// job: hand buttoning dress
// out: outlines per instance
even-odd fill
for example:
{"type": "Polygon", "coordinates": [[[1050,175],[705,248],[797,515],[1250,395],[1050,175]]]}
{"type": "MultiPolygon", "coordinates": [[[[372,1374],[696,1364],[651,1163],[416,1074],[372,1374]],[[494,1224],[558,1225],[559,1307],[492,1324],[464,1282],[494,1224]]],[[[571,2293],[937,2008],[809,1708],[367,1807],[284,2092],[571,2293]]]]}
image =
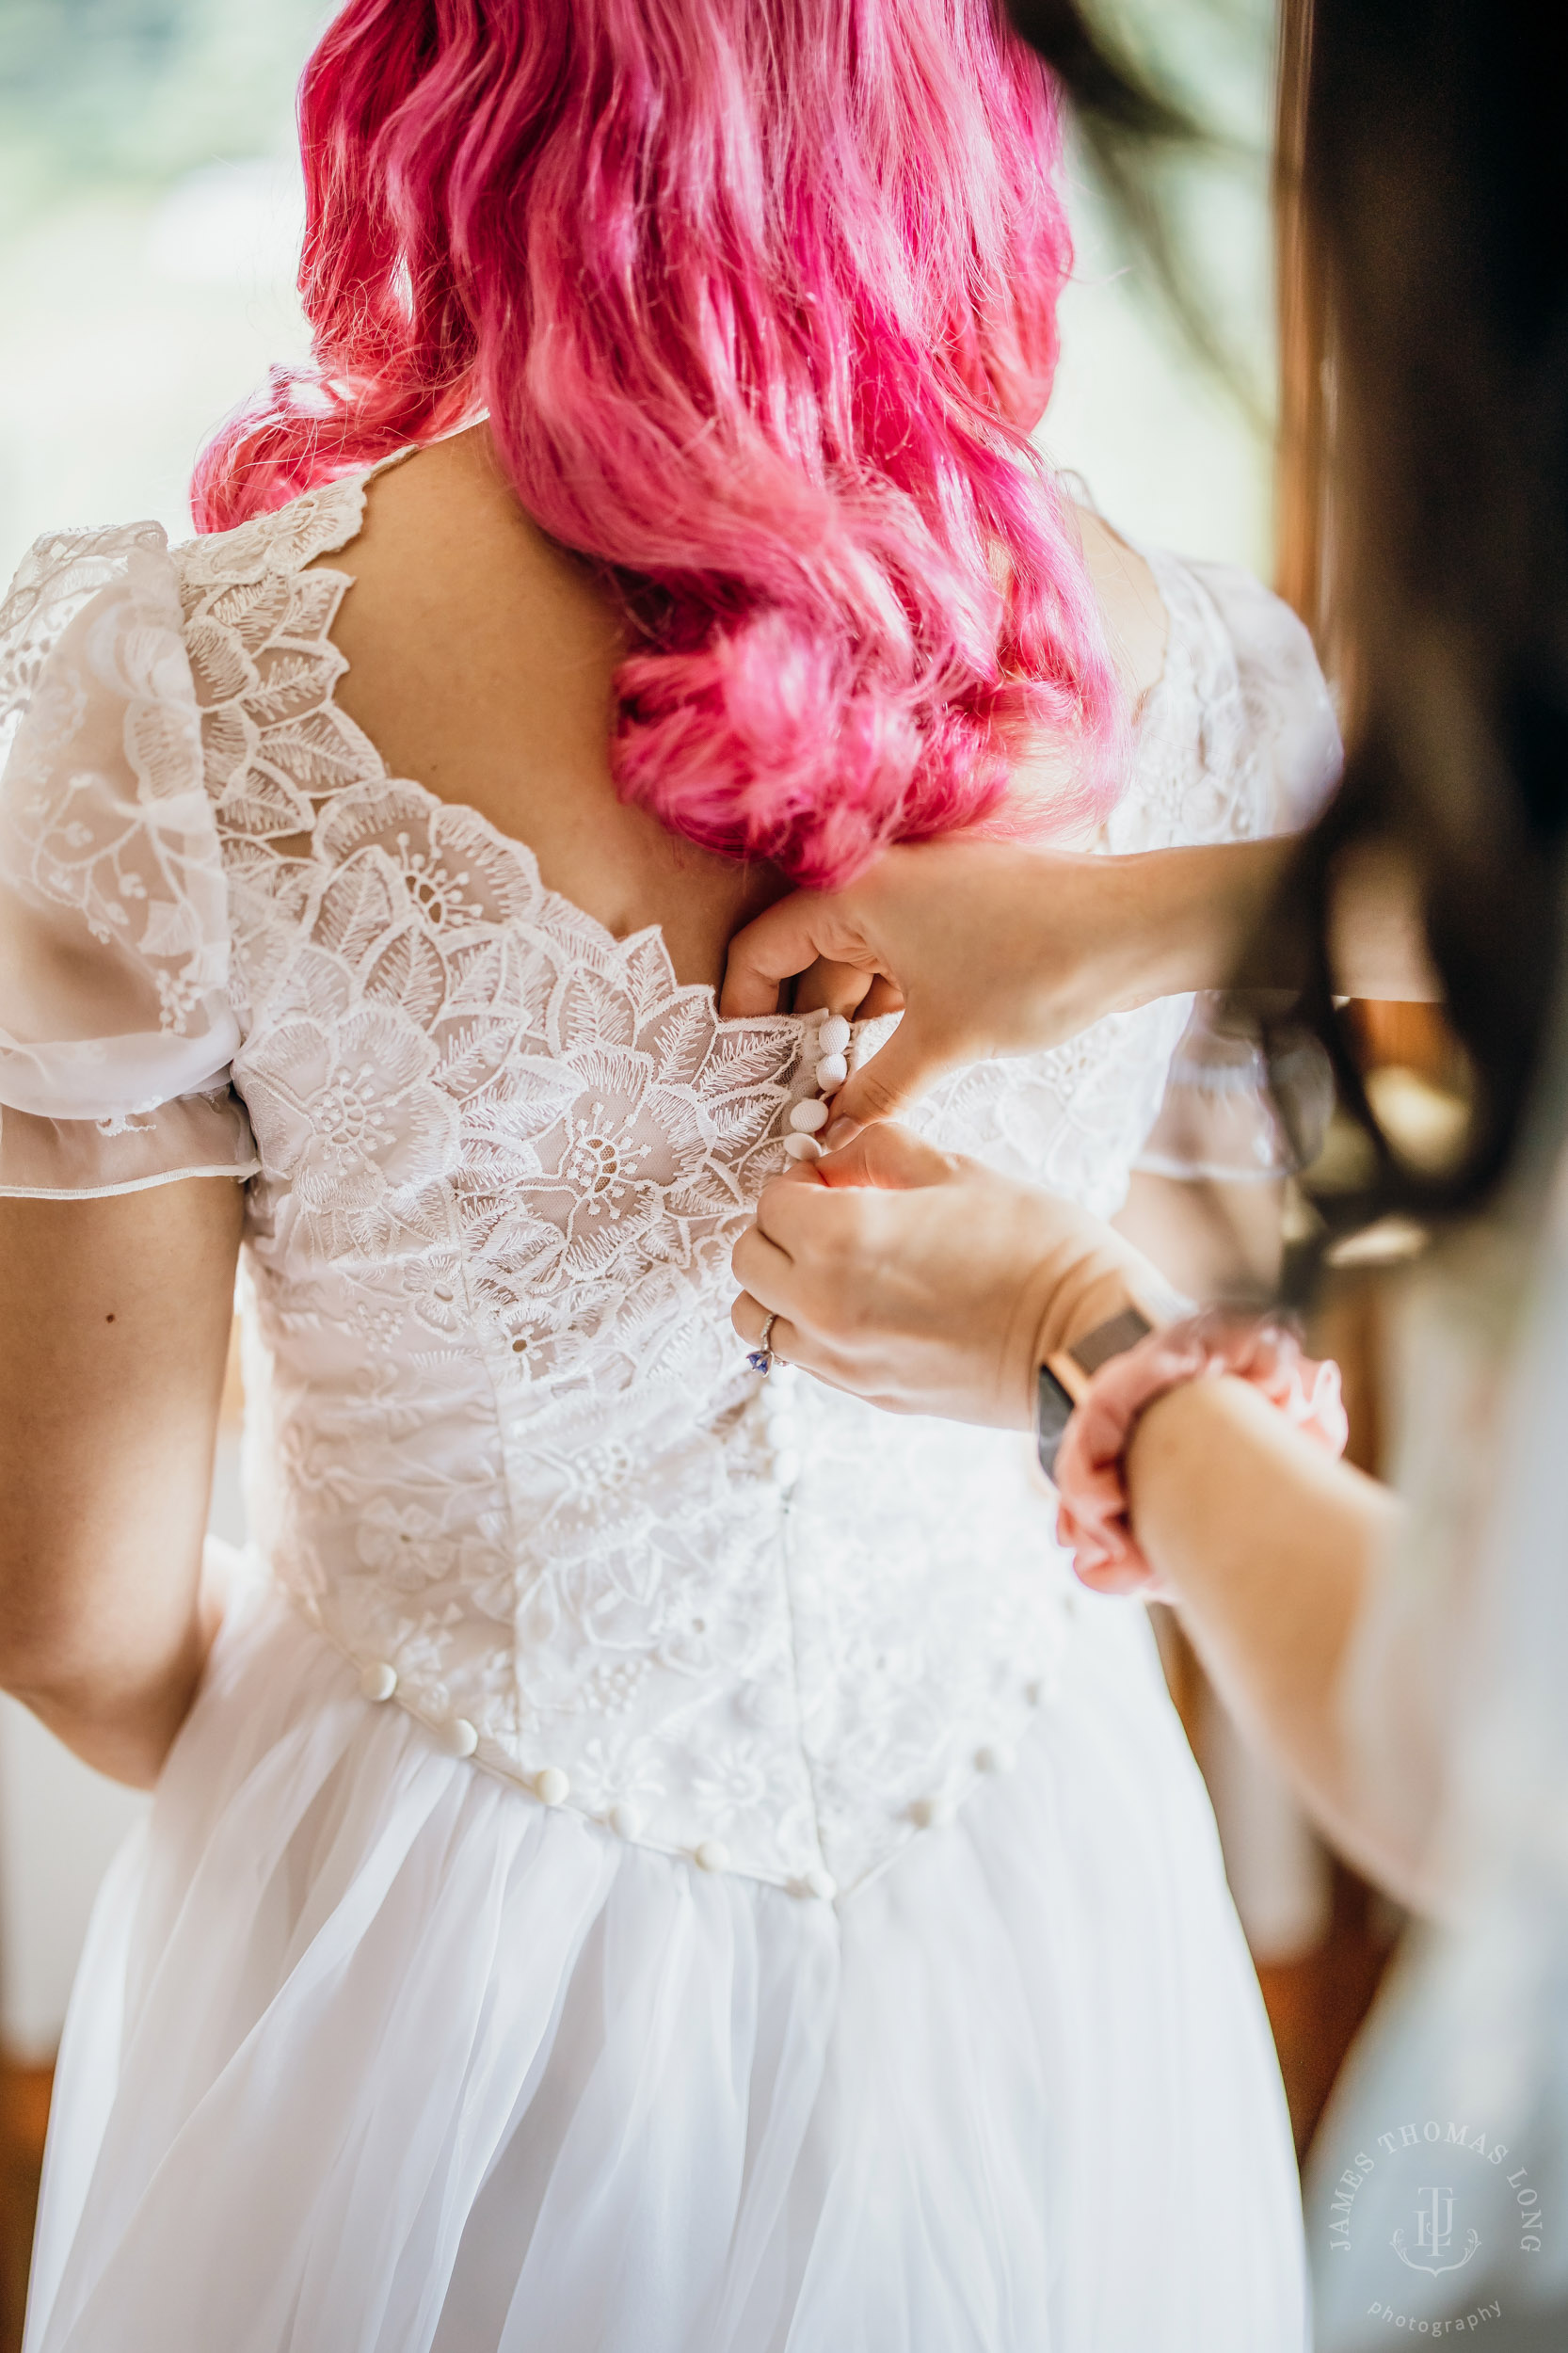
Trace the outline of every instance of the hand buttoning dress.
{"type": "MultiPolygon", "coordinates": [[[[542,885],[528,850],[386,767],[334,701],[341,574],[306,568],[359,532],[362,479],[172,552],[154,525],[40,541],[0,616],[0,895],[24,979],[0,1015],[0,1190],[92,1196],[216,1170],[243,1182],[250,1570],[141,1833],[104,1886],[61,2052],[29,2312],[30,2353],[1300,2353],[1305,2335],[1296,2181],[1274,2058],[1203,1797],[1136,1608],[1079,1593],[1052,1540],[1053,1507],[1016,1436],[879,1416],[786,1370],[759,1382],[728,1325],[728,1256],[812,1079],[814,1018],[718,1019],[712,990],[677,984],[657,932],[619,940],[542,885]]],[[[1236,572],[1153,558],[1171,623],[1165,674],[1140,715],[1135,776],[1103,839],[1114,850],[1260,834],[1304,816],[1333,758],[1333,720],[1304,637],[1285,609],[1236,572]]],[[[1189,1004],[1174,1000],[1105,1020],[1068,1046],[947,1080],[919,1120],[938,1140],[1110,1212],[1156,1116],[1189,1004]]]]}

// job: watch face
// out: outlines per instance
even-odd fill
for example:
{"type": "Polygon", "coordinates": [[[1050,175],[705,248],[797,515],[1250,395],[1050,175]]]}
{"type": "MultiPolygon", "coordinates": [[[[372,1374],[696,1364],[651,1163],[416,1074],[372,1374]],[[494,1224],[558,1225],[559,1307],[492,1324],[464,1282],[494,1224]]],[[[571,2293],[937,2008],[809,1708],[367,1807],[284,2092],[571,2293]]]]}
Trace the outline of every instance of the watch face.
{"type": "Polygon", "coordinates": [[[1066,1389],[1048,1367],[1042,1366],[1038,1372],[1036,1413],[1036,1446],[1041,1468],[1048,1478],[1052,1477],[1057,1453],[1069,1418],[1074,1409],[1074,1401],[1066,1389]]]}

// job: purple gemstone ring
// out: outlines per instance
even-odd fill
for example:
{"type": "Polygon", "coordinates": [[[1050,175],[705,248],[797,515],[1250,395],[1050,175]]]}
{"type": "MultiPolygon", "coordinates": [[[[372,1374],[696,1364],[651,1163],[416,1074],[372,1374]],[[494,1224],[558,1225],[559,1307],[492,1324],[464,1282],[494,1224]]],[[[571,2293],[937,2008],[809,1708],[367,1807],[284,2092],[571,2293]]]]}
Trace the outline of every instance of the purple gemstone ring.
{"type": "Polygon", "coordinates": [[[777,1318],[776,1312],[770,1312],[765,1316],[757,1349],[749,1353],[746,1360],[749,1367],[760,1375],[766,1377],[776,1360],[771,1344],[771,1336],[777,1318]]]}

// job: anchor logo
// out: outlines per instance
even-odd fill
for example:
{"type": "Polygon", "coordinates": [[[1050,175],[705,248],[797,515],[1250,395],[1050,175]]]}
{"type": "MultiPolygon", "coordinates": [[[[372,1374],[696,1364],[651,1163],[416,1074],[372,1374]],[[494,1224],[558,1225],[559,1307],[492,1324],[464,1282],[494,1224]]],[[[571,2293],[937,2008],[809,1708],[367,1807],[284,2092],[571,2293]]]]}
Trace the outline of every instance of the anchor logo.
{"type": "Polygon", "coordinates": [[[1472,2259],[1480,2245],[1480,2233],[1472,2228],[1467,2233],[1464,2253],[1448,2262],[1419,2260],[1422,2254],[1439,2257],[1452,2253],[1454,2191],[1449,2185],[1421,2186],[1417,2196],[1428,2202],[1416,2208],[1416,2255],[1407,2251],[1405,2233],[1402,2229],[1393,2234],[1391,2245],[1406,2266],[1437,2276],[1462,2268],[1472,2259]]]}

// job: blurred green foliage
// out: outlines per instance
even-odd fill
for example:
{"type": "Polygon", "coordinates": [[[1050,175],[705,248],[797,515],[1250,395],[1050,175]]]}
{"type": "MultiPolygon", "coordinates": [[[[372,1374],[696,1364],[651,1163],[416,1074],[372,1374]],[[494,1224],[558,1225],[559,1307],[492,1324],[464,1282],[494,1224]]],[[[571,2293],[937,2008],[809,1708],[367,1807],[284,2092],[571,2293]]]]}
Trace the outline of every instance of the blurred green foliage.
{"type": "Polygon", "coordinates": [[[1151,303],[1211,377],[1226,388],[1255,430],[1271,426],[1272,335],[1268,292],[1257,264],[1267,263],[1266,248],[1239,253],[1238,233],[1243,220],[1250,231],[1265,219],[1272,130],[1276,0],[1093,0],[1088,12],[1113,54],[1129,62],[1145,89],[1189,125],[1189,136],[1128,136],[1091,120],[1081,143],[1082,159],[1103,202],[1101,224],[1110,251],[1127,266],[1130,290],[1151,303]]]}
{"type": "MultiPolygon", "coordinates": [[[[0,234],[45,209],[107,189],[154,193],[203,165],[286,152],[293,138],[292,100],[300,67],[339,0],[0,0],[0,234]]],[[[1267,140],[1274,0],[1096,0],[1094,14],[1116,44],[1203,129],[1196,142],[1159,142],[1135,160],[1129,181],[1107,186],[1109,245],[1136,293],[1151,296],[1256,417],[1266,407],[1266,305],[1233,256],[1237,196],[1255,209],[1260,203],[1267,140]]]]}
{"type": "Polygon", "coordinates": [[[0,0],[0,208],[12,221],[71,194],[108,186],[159,188],[203,163],[276,152],[289,143],[294,86],[315,35],[334,11],[326,0],[0,0]]]}

